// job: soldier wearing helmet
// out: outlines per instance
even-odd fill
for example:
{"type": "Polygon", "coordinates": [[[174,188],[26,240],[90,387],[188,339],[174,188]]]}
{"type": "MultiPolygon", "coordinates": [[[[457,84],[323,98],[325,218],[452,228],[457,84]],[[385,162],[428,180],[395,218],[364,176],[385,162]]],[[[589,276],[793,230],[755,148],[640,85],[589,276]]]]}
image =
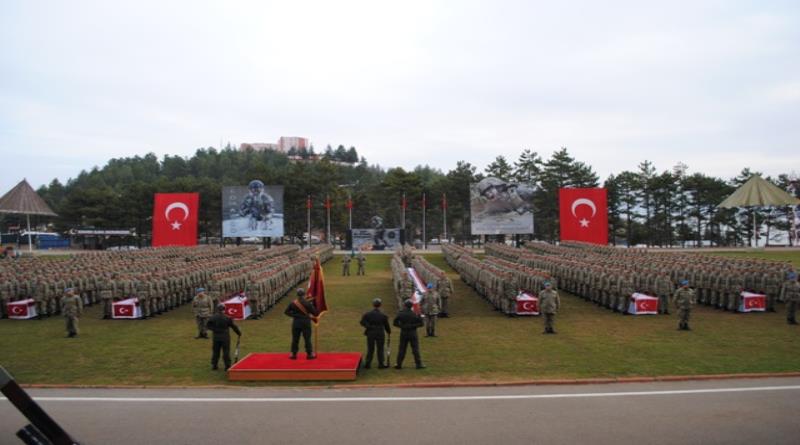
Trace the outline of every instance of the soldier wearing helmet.
{"type": "Polygon", "coordinates": [[[482,180],[476,184],[478,194],[483,205],[483,212],[490,214],[500,214],[514,212],[520,215],[532,211],[531,200],[532,202],[533,188],[523,184],[509,183],[497,178],[489,177],[482,180]]]}
{"type": "Polygon", "coordinates": [[[273,209],[274,201],[272,197],[264,191],[265,186],[261,180],[252,180],[248,186],[249,192],[242,202],[239,211],[240,216],[245,216],[249,217],[249,226],[250,230],[257,230],[260,222],[264,230],[268,227],[273,209]]]}

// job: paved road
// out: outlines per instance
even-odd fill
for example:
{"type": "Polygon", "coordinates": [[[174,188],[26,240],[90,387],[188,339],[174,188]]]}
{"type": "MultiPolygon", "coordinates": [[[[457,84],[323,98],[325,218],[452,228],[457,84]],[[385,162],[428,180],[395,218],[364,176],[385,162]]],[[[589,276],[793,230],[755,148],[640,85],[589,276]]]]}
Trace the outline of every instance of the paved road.
{"type": "MultiPolygon", "coordinates": [[[[533,443],[596,444],[731,444],[742,443],[795,444],[800,442],[800,378],[765,379],[668,383],[444,389],[332,389],[322,390],[277,388],[130,390],[33,390],[29,391],[62,426],[84,444],[356,444],[360,443],[449,444],[529,444],[533,443]]],[[[25,422],[7,400],[0,401],[0,443],[18,443],[13,435],[25,422]]]]}

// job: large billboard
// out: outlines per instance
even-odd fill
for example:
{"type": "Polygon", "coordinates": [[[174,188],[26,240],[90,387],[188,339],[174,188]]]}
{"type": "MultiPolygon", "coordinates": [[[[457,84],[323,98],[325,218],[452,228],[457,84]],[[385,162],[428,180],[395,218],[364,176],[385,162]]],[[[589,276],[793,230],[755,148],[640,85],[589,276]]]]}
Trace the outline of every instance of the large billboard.
{"type": "Polygon", "coordinates": [[[352,229],[352,248],[355,250],[369,251],[392,250],[402,242],[401,229],[397,228],[384,229],[352,229]]]}
{"type": "Polygon", "coordinates": [[[471,232],[475,235],[524,234],[533,233],[534,224],[532,198],[534,190],[531,186],[506,181],[496,178],[490,177],[470,185],[471,232]]]}
{"type": "Polygon", "coordinates": [[[284,186],[266,186],[259,180],[253,180],[246,186],[235,186],[223,187],[222,206],[222,227],[223,237],[280,237],[284,235],[284,186]]]}

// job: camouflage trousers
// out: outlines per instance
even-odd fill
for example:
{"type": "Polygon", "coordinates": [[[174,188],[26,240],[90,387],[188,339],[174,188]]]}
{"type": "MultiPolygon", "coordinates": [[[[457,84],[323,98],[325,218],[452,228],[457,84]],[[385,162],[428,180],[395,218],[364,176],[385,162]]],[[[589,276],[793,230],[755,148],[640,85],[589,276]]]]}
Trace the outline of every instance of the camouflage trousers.
{"type": "Polygon", "coordinates": [[[787,313],[787,321],[792,322],[796,321],[796,312],[798,303],[795,301],[789,301],[786,303],[787,313]]]}
{"type": "Polygon", "coordinates": [[[545,313],[543,314],[544,318],[544,324],[545,332],[553,331],[554,327],[555,314],[551,313],[545,313]]]}
{"type": "Polygon", "coordinates": [[[690,319],[690,314],[691,310],[682,308],[678,309],[679,323],[679,328],[684,328],[684,327],[688,328],[688,324],[690,319]]]}
{"type": "Polygon", "coordinates": [[[206,324],[208,320],[209,317],[206,317],[196,316],[196,321],[198,332],[197,336],[200,337],[207,337],[207,328],[206,324]]]}
{"type": "Polygon", "coordinates": [[[79,322],[77,316],[69,315],[65,315],[65,321],[67,333],[71,335],[78,335],[78,326],[79,322]]]}

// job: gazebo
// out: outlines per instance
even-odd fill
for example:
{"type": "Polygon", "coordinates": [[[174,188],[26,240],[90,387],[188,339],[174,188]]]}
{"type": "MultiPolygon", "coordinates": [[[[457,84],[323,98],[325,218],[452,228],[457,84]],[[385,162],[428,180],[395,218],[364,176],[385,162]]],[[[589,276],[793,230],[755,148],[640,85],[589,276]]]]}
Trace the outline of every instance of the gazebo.
{"type": "Polygon", "coordinates": [[[0,213],[21,214],[26,215],[29,251],[32,251],[32,244],[30,222],[30,215],[53,216],[58,216],[47,204],[33,189],[24,178],[21,182],[0,198],[0,213]]]}
{"type": "MultiPolygon", "coordinates": [[[[757,175],[753,175],[741,186],[717,207],[724,208],[753,207],[774,207],[796,205],[800,204],[800,199],[795,198],[785,191],[757,175]]],[[[754,238],[753,245],[756,248],[757,236],[756,212],[753,212],[753,234],[754,238]]]]}

